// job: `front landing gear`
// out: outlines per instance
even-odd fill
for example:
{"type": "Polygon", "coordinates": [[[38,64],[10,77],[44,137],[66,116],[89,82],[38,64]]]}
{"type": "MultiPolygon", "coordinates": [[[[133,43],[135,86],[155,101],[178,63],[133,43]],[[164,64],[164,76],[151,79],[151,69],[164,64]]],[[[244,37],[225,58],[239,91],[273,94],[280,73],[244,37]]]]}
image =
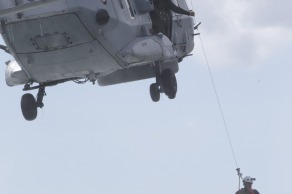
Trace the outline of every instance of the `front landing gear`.
{"type": "Polygon", "coordinates": [[[151,98],[153,102],[158,102],[160,99],[160,89],[158,84],[154,83],[150,85],[150,92],[151,98]]]}
{"type": "Polygon", "coordinates": [[[165,93],[166,97],[167,95],[169,99],[173,99],[176,97],[177,89],[177,83],[175,73],[170,69],[166,69],[161,72],[162,73],[157,73],[156,76],[156,83],[151,84],[150,87],[150,93],[152,101],[157,102],[160,100],[160,93],[165,93]]]}
{"type": "Polygon", "coordinates": [[[37,96],[37,100],[32,94],[28,93],[24,94],[21,99],[21,107],[22,113],[24,117],[27,121],[32,121],[36,119],[37,115],[37,108],[43,108],[44,106],[43,102],[43,98],[45,95],[45,87],[39,87],[39,90],[37,96]]]}
{"type": "Polygon", "coordinates": [[[22,113],[24,117],[27,121],[31,121],[36,119],[37,115],[37,104],[35,99],[33,95],[28,93],[26,94],[24,94],[21,99],[21,107],[22,113]]]}
{"type": "Polygon", "coordinates": [[[176,77],[174,73],[171,69],[164,69],[166,70],[162,71],[161,76],[162,85],[164,93],[168,96],[169,99],[174,99],[176,97],[177,89],[177,84],[176,77]]]}

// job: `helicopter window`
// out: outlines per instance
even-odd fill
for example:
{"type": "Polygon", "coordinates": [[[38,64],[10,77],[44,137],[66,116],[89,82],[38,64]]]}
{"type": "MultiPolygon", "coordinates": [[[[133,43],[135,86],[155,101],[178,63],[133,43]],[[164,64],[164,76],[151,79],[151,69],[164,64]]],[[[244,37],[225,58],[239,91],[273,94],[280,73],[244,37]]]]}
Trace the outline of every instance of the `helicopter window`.
{"type": "MultiPolygon", "coordinates": [[[[188,10],[189,9],[188,6],[185,1],[178,1],[178,6],[184,9],[188,10]]],[[[174,0],[176,1],[178,0],[174,0]]]]}
{"type": "Polygon", "coordinates": [[[129,0],[126,1],[126,2],[130,11],[131,17],[134,18],[135,17],[134,12],[134,11],[129,0]]]}
{"type": "Polygon", "coordinates": [[[122,0],[118,0],[120,1],[121,8],[124,9],[124,6],[122,0]]]}

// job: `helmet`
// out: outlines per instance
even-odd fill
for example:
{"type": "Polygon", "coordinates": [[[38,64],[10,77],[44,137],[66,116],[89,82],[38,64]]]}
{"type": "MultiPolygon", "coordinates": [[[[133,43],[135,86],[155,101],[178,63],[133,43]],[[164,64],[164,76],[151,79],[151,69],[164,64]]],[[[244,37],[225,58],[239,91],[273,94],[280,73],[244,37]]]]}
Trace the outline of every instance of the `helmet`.
{"type": "Polygon", "coordinates": [[[243,179],[243,182],[252,183],[253,183],[253,181],[254,179],[249,176],[247,176],[243,179]]]}

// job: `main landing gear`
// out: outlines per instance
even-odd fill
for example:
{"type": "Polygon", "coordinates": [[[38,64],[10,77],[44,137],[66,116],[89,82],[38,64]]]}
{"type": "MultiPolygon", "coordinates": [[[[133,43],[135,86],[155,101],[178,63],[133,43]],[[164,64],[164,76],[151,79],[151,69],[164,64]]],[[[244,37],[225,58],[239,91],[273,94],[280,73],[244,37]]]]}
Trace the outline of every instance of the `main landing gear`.
{"type": "Polygon", "coordinates": [[[150,94],[152,101],[157,102],[160,100],[160,93],[165,93],[168,97],[169,99],[173,99],[176,97],[177,89],[177,83],[175,73],[170,69],[166,69],[161,72],[159,71],[157,72],[160,72],[156,74],[156,83],[151,84],[150,87],[150,94]]]}
{"type": "MultiPolygon", "coordinates": [[[[43,108],[44,106],[43,102],[43,98],[46,94],[45,91],[45,87],[40,86],[38,89],[39,89],[36,99],[35,98],[32,94],[28,93],[24,94],[21,99],[21,107],[22,113],[24,117],[27,121],[32,121],[36,119],[37,115],[37,108],[43,108]]],[[[26,89],[29,90],[29,88],[26,89]]],[[[28,87],[30,86],[25,86],[28,87]]]]}

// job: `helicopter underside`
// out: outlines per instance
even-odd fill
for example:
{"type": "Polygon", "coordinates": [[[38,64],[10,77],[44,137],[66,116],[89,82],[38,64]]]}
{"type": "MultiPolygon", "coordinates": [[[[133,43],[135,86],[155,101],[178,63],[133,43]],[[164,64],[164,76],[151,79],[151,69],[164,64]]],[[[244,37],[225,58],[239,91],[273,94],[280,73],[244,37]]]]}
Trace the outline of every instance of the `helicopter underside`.
{"type": "Polygon", "coordinates": [[[7,26],[7,30],[16,54],[22,65],[22,67],[28,74],[31,80],[38,83],[42,83],[76,77],[84,77],[92,73],[101,76],[109,73],[121,67],[114,59],[108,51],[95,39],[92,36],[82,23],[77,15],[72,13],[27,21],[15,23],[7,26]],[[27,29],[25,30],[13,30],[15,29],[27,29]]]}
{"type": "MultiPolygon", "coordinates": [[[[117,53],[107,50],[101,42],[89,31],[76,13],[68,13],[64,14],[12,23],[6,26],[7,33],[15,54],[15,58],[18,59],[19,65],[23,71],[27,73],[28,79],[23,82],[48,83],[60,80],[87,78],[98,81],[99,85],[109,85],[150,78],[157,76],[151,66],[154,62],[162,59],[170,61],[166,67],[177,73],[178,67],[177,62],[173,65],[172,60],[177,61],[176,54],[172,44],[166,36],[152,36],[138,37],[128,43],[117,53]]],[[[8,85],[14,85],[13,83],[8,85]]]]}
{"type": "MultiPolygon", "coordinates": [[[[84,83],[88,81],[104,86],[151,78],[155,78],[155,82],[151,84],[149,89],[151,98],[154,102],[160,101],[160,94],[164,93],[169,99],[175,99],[177,91],[177,84],[175,75],[178,71],[178,63],[191,52],[194,46],[193,21],[190,17],[173,16],[173,20],[166,22],[172,34],[153,33],[152,25],[153,19],[149,17],[150,8],[145,12],[133,12],[133,4],[126,0],[114,1],[95,1],[91,0],[77,1],[70,1],[42,0],[35,2],[25,0],[27,4],[22,6],[9,9],[7,2],[8,12],[2,12],[2,16],[8,13],[14,13],[1,21],[0,31],[7,46],[6,50],[14,57],[15,61],[7,62],[6,75],[6,82],[8,86],[24,85],[24,91],[39,89],[36,97],[28,93],[23,95],[21,101],[22,113],[26,120],[34,120],[37,116],[37,108],[44,108],[43,99],[46,87],[73,80],[78,83],[84,83]],[[51,2],[55,2],[49,6],[44,6],[40,9],[26,10],[31,5],[40,3],[47,4],[51,2]]],[[[151,5],[150,1],[144,0],[145,5],[151,5]]]]}

